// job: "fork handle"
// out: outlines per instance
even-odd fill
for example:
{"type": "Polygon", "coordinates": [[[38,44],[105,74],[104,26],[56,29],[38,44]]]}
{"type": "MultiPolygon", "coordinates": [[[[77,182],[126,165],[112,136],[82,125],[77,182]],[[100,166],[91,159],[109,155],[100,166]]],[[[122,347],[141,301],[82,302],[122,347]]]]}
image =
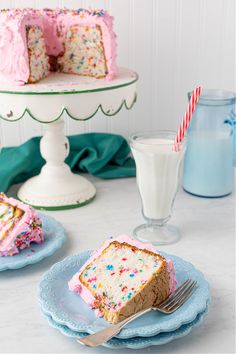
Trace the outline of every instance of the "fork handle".
{"type": "Polygon", "coordinates": [[[102,330],[90,335],[86,336],[82,338],[76,338],[76,341],[80,343],[91,347],[95,347],[102,344],[110,339],[119,333],[122,328],[127,324],[146,313],[147,313],[152,310],[152,307],[149,308],[144,310],[142,310],[127,318],[117,324],[113,325],[110,326],[102,330]]]}

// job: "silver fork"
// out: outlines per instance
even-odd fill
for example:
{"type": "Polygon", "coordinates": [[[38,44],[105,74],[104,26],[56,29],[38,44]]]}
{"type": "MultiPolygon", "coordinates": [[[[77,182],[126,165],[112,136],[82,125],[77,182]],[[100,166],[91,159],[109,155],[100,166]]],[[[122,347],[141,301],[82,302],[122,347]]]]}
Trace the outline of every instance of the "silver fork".
{"type": "Polygon", "coordinates": [[[81,344],[86,345],[91,347],[95,347],[102,344],[118,334],[123,327],[132,321],[146,313],[152,311],[150,310],[159,311],[166,314],[170,314],[177,310],[181,306],[187,301],[196,289],[198,287],[197,282],[190,279],[188,279],[179,286],[173,294],[169,296],[166,300],[156,307],[151,307],[147,309],[140,311],[120,322],[118,324],[112,325],[102,330],[90,335],[86,336],[82,338],[76,338],[76,341],[81,344]]]}

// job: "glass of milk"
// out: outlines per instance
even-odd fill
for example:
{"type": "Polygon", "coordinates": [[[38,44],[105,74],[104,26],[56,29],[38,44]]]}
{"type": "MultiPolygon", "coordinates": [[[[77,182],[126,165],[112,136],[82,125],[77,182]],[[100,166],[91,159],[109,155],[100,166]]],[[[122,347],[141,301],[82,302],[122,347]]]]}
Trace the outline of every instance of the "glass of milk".
{"type": "Polygon", "coordinates": [[[134,230],[134,235],[139,241],[146,242],[150,242],[155,245],[168,244],[175,242],[179,239],[180,233],[176,227],[167,223],[170,219],[175,198],[178,189],[180,176],[180,168],[186,148],[186,141],[180,144],[178,152],[173,148],[176,132],[168,131],[156,131],[158,132],[138,133],[130,137],[130,142],[131,148],[136,164],[136,173],[137,183],[142,203],[142,213],[146,223],[139,226],[134,230]]]}

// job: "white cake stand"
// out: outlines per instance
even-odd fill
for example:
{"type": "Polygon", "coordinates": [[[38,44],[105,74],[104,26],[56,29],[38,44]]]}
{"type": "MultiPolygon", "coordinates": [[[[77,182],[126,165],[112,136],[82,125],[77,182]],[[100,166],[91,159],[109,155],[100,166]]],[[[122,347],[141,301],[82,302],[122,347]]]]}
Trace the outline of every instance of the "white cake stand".
{"type": "Polygon", "coordinates": [[[39,175],[31,178],[22,185],[18,192],[18,199],[37,208],[52,210],[72,208],[78,207],[86,204],[94,198],[96,191],[94,186],[85,178],[72,173],[68,165],[63,162],[69,153],[69,143],[64,134],[64,123],[61,117],[65,111],[70,118],[80,121],[91,119],[100,109],[106,116],[114,116],[124,107],[131,110],[137,98],[136,85],[139,76],[133,71],[120,67],[118,76],[115,80],[109,81],[58,73],[53,73],[48,77],[36,84],[24,85],[25,86],[0,85],[0,118],[13,122],[23,118],[26,112],[34,119],[45,125],[46,131],[40,142],[40,149],[42,157],[47,161],[39,175]]]}

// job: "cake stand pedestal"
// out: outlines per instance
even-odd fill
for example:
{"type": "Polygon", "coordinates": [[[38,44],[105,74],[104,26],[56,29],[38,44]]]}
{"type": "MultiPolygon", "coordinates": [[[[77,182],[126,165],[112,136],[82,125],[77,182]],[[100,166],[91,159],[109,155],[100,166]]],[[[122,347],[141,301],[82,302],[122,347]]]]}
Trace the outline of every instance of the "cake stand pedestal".
{"type": "Polygon", "coordinates": [[[115,116],[123,106],[127,109],[131,109],[136,101],[136,85],[138,78],[136,72],[120,67],[118,76],[115,80],[109,81],[58,73],[52,73],[48,77],[36,84],[31,84],[22,86],[0,85],[0,118],[13,122],[23,118],[26,113],[46,127],[46,131],[40,142],[40,149],[42,156],[46,161],[39,175],[31,178],[22,185],[18,192],[18,199],[39,209],[55,210],[79,207],[88,203],[95,197],[96,191],[94,186],[85,178],[71,172],[70,167],[63,162],[69,153],[69,143],[64,134],[64,123],[62,117],[65,112],[71,118],[80,121],[91,119],[100,109],[106,116],[115,116]]]}

